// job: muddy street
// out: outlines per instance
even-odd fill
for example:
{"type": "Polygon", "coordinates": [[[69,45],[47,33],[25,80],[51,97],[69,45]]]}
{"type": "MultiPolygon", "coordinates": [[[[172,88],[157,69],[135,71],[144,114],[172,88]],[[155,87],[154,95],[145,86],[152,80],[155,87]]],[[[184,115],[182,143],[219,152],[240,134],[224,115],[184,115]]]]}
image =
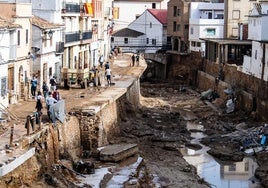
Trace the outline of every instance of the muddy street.
{"type": "MultiPolygon", "coordinates": [[[[237,111],[231,114],[220,113],[218,112],[224,110],[225,105],[224,101],[216,100],[211,103],[209,102],[200,100],[200,93],[189,88],[182,90],[177,83],[141,83],[141,106],[139,110],[135,112],[129,105],[126,110],[126,114],[121,125],[121,137],[114,139],[114,143],[126,142],[138,144],[141,157],[143,157],[151,180],[157,179],[158,184],[162,187],[218,187],[207,182],[202,178],[197,176],[196,168],[188,163],[184,158],[180,150],[186,147],[196,151],[201,148],[200,144],[195,144],[191,143],[192,138],[190,133],[201,132],[207,135],[201,142],[203,144],[211,148],[207,152],[219,162],[226,164],[238,161],[242,161],[245,156],[242,147],[244,146],[238,140],[232,139],[240,134],[233,135],[230,133],[242,131],[246,132],[253,127],[261,126],[262,122],[257,122],[246,116],[243,112],[237,111]],[[195,125],[202,124],[204,130],[198,130],[198,128],[186,129],[189,122],[195,125]]],[[[264,186],[266,173],[262,168],[260,177],[264,186]]],[[[246,179],[246,184],[254,184],[255,179],[251,181],[246,179]]],[[[263,158],[257,162],[264,163],[263,158]]],[[[261,152],[255,155],[266,155],[261,152]]],[[[244,134],[239,136],[244,137],[249,135],[244,134]]]]}

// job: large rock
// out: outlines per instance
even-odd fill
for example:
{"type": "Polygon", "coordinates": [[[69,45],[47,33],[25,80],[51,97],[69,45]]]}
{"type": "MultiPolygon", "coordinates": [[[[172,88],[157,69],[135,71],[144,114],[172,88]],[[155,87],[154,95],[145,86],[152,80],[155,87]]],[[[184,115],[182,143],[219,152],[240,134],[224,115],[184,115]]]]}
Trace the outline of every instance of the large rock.
{"type": "Polygon", "coordinates": [[[115,144],[113,145],[108,145],[102,148],[100,152],[100,160],[102,161],[117,162],[134,155],[138,153],[138,149],[137,144],[115,144]]]}

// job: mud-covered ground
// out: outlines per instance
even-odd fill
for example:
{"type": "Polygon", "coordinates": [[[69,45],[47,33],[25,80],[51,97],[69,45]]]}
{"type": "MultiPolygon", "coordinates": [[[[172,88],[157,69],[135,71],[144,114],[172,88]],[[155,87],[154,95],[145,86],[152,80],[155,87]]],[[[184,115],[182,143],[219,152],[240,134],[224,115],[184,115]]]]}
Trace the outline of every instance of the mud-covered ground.
{"type": "MultiPolygon", "coordinates": [[[[186,128],[187,121],[197,122],[201,122],[205,129],[205,134],[209,135],[201,142],[210,147],[209,153],[220,161],[226,162],[241,161],[245,155],[244,150],[253,147],[249,142],[245,143],[245,139],[257,134],[264,122],[259,122],[253,119],[238,109],[234,112],[230,114],[224,113],[225,105],[225,101],[220,99],[209,102],[200,100],[200,93],[191,89],[186,87],[181,90],[178,83],[141,83],[141,108],[137,111],[133,110],[130,105],[126,110],[126,114],[121,125],[121,137],[114,140],[115,143],[120,142],[125,142],[138,143],[140,154],[144,159],[150,177],[157,177],[159,183],[163,187],[172,187],[176,188],[183,187],[209,187],[209,185],[197,176],[195,168],[186,163],[178,149],[185,146],[198,149],[201,147],[190,144],[190,133],[186,128]]],[[[261,181],[264,186],[268,186],[267,179],[267,162],[268,154],[264,150],[255,154],[258,160],[259,166],[256,175],[261,181]]],[[[258,141],[258,137],[253,139],[258,141]]]]}

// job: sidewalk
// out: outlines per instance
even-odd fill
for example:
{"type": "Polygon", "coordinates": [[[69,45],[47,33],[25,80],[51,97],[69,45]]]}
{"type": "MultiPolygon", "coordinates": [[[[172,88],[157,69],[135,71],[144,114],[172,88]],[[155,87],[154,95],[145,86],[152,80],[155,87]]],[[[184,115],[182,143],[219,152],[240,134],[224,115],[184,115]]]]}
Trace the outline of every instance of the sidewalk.
{"type": "MultiPolygon", "coordinates": [[[[115,85],[108,87],[105,79],[105,86],[93,87],[89,87],[85,89],[76,89],[64,90],[58,89],[62,99],[65,100],[66,111],[67,115],[71,108],[80,107],[84,105],[89,105],[92,101],[92,106],[96,102],[96,98],[109,95],[113,96],[115,93],[122,92],[122,88],[124,88],[127,82],[133,81],[133,77],[137,77],[146,67],[146,62],[142,59],[140,59],[140,65],[135,67],[130,67],[131,59],[131,54],[118,54],[110,64],[112,72],[112,81],[115,85]]],[[[13,143],[15,143],[23,137],[26,136],[27,131],[25,125],[27,115],[31,114],[35,112],[35,108],[36,100],[30,99],[26,101],[21,101],[16,104],[10,105],[9,110],[18,117],[20,122],[14,127],[13,143]]],[[[0,150],[4,150],[9,143],[10,143],[11,123],[6,131],[6,132],[1,135],[0,144],[0,150]]],[[[44,107],[42,111],[44,116],[46,116],[46,110],[44,107]]],[[[50,124],[44,121],[43,127],[47,126],[50,124]]],[[[104,66],[101,70],[104,71],[104,66]]],[[[39,131],[35,131],[36,134],[39,131]]],[[[45,103],[43,106],[45,107],[45,103]]]]}

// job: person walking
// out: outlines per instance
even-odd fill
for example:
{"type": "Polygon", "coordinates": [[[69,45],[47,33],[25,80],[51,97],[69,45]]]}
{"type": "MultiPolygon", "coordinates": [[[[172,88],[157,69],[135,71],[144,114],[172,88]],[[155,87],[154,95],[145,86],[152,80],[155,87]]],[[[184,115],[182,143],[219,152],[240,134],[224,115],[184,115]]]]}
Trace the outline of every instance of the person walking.
{"type": "Polygon", "coordinates": [[[108,86],[111,86],[111,75],[112,73],[110,68],[109,68],[105,70],[105,75],[107,80],[108,86]]]}
{"type": "Polygon", "coordinates": [[[100,55],[99,60],[99,64],[102,69],[104,61],[104,56],[102,55],[100,55]]]}
{"type": "Polygon", "coordinates": [[[43,107],[42,103],[43,99],[42,95],[40,91],[39,90],[36,98],[36,107],[35,107],[37,111],[36,122],[36,123],[40,125],[42,116],[42,111],[43,107]]]}
{"type": "Polygon", "coordinates": [[[42,89],[44,98],[46,99],[49,91],[49,88],[45,81],[43,83],[42,89]]]}
{"type": "Polygon", "coordinates": [[[31,93],[33,100],[36,96],[36,91],[38,83],[38,81],[35,75],[34,77],[31,81],[31,93]]]}
{"type": "Polygon", "coordinates": [[[130,66],[135,66],[135,57],[134,52],[132,56],[131,55],[132,61],[132,65],[130,66]]]}
{"type": "Polygon", "coordinates": [[[52,92],[56,90],[56,80],[54,76],[53,77],[52,76],[50,80],[51,90],[52,92]]]}
{"type": "Polygon", "coordinates": [[[107,61],[105,65],[105,70],[110,68],[110,65],[108,61],[107,61]]]}
{"type": "Polygon", "coordinates": [[[53,120],[51,118],[50,109],[51,105],[54,105],[52,104],[57,103],[57,100],[54,98],[53,97],[51,92],[49,90],[48,95],[48,97],[46,99],[46,103],[47,113],[49,120],[53,120]]]}

